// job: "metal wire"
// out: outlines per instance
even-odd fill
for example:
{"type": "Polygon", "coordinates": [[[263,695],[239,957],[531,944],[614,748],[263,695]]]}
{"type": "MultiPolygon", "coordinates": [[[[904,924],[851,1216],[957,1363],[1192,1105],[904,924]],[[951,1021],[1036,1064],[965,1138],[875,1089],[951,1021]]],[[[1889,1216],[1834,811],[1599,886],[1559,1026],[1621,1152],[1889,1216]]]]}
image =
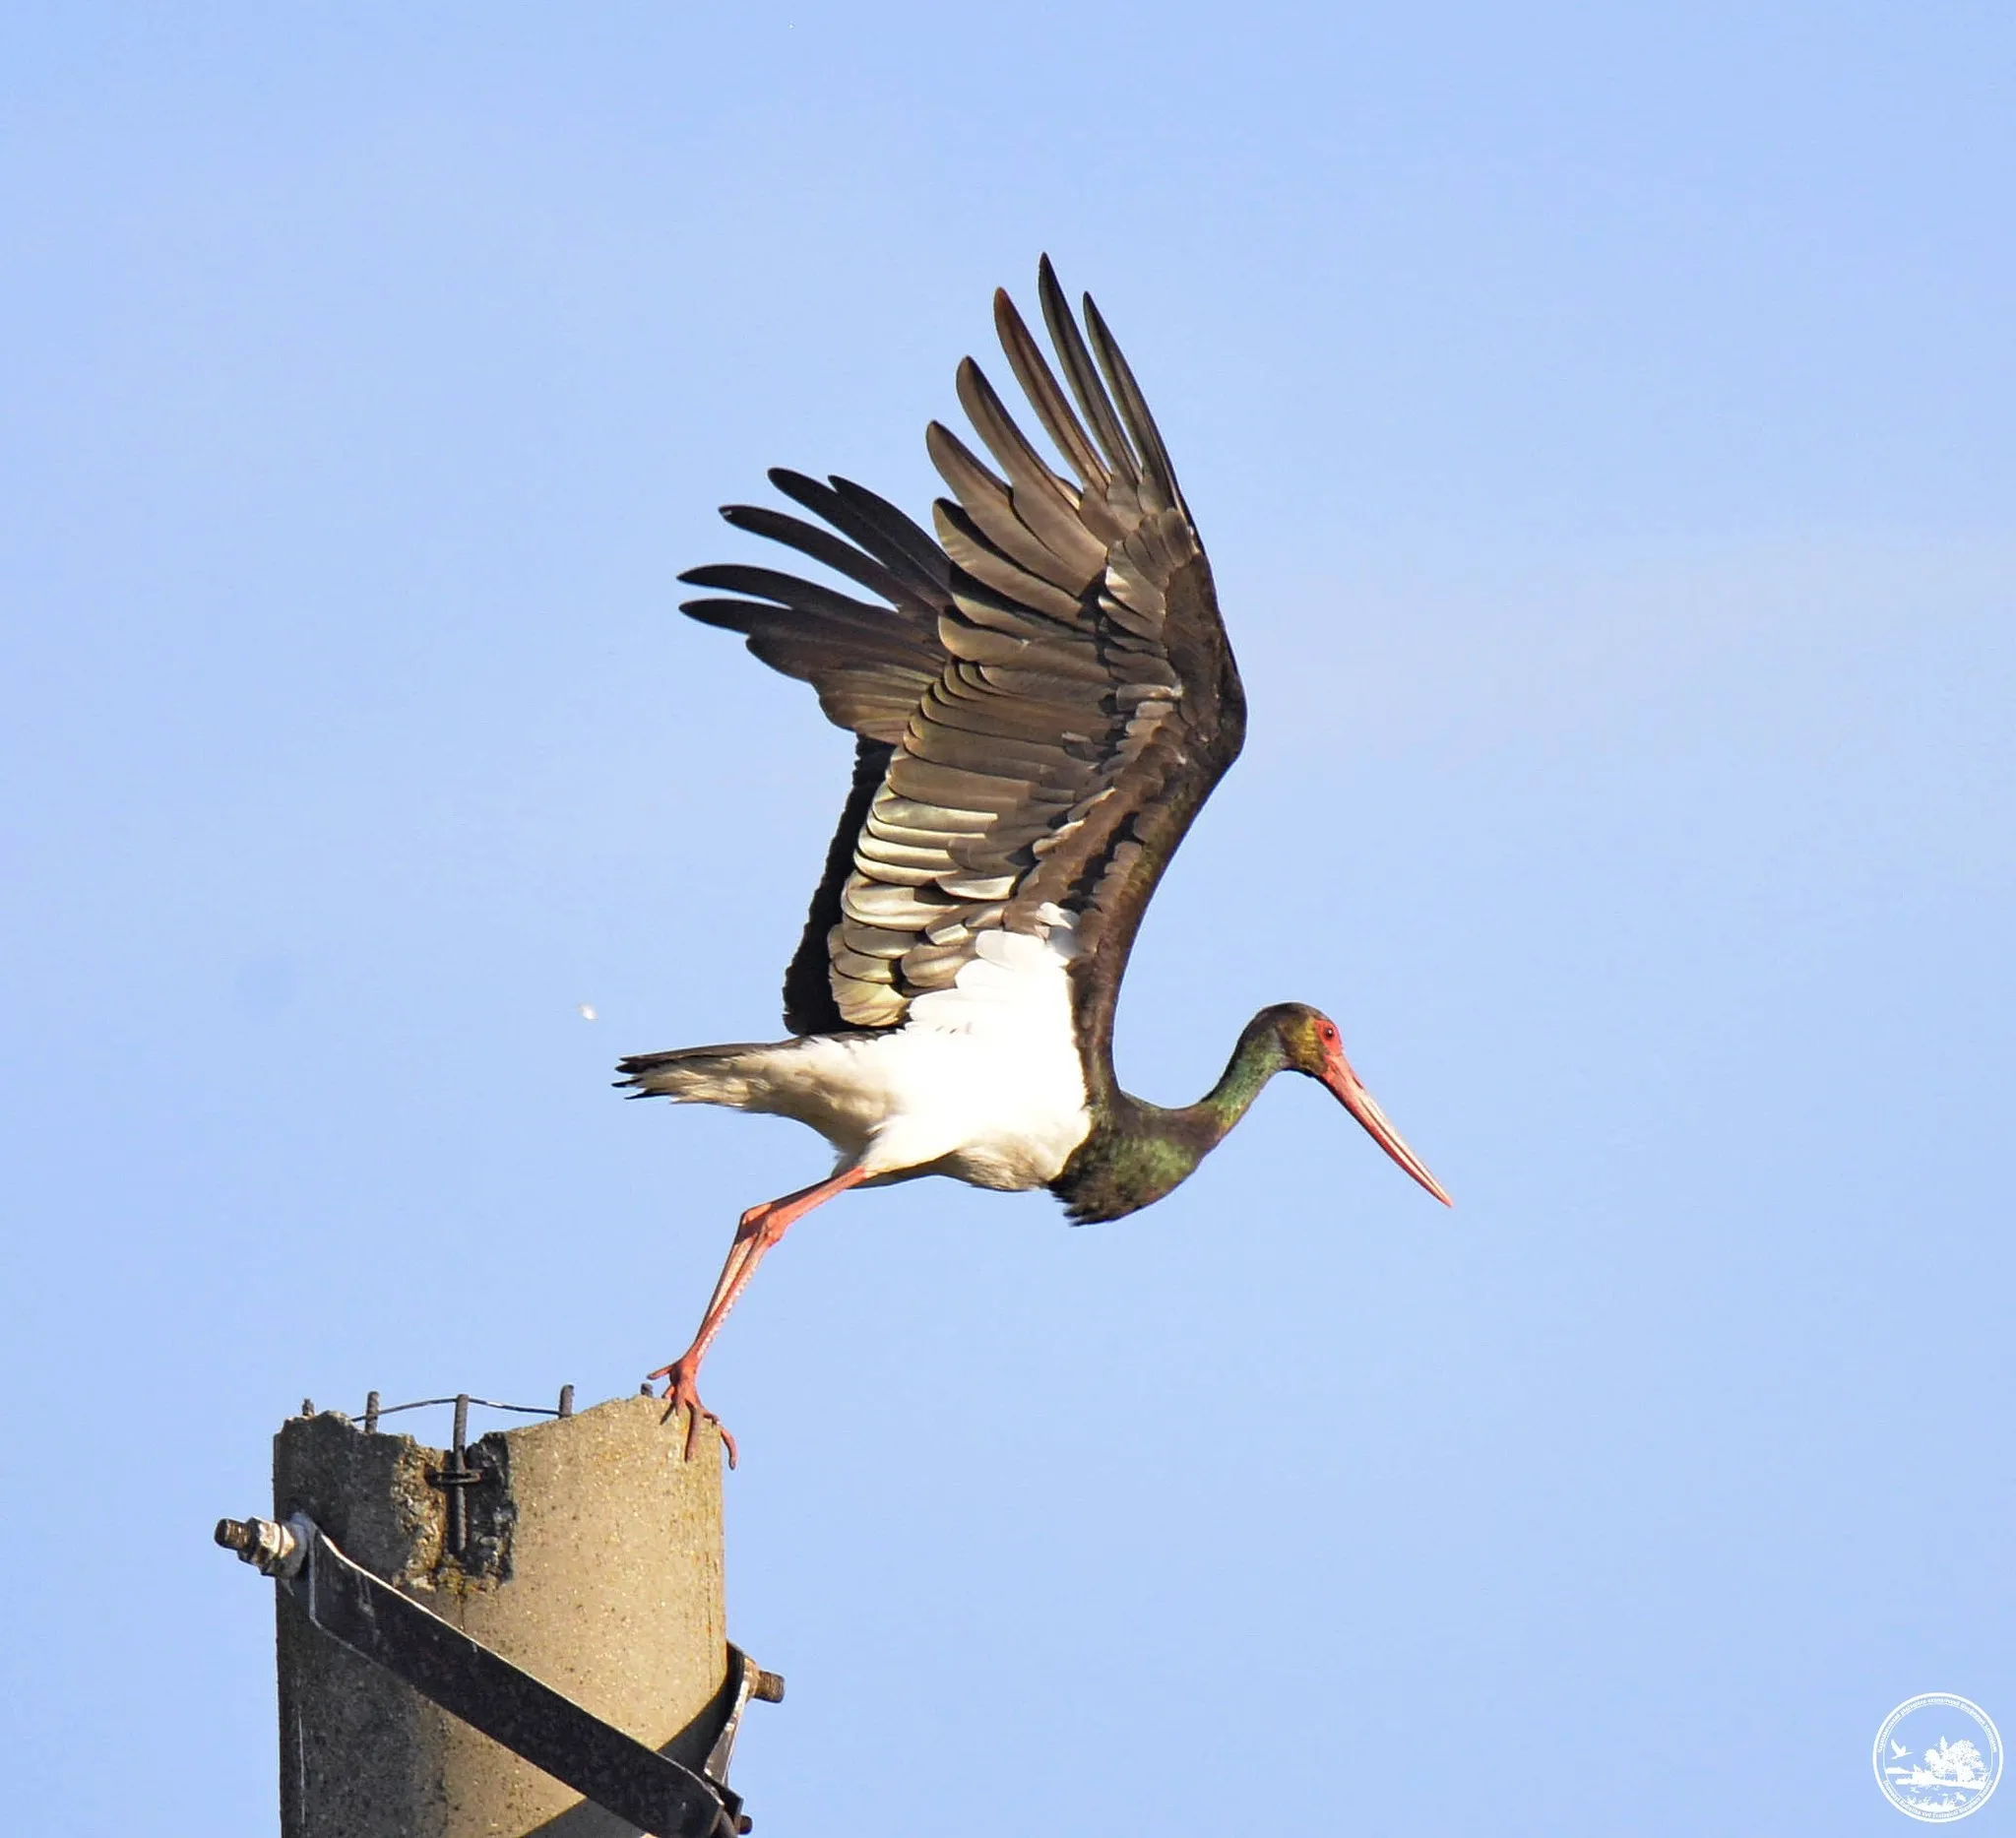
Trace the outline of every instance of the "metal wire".
{"type": "Polygon", "coordinates": [[[571,1417],[574,1403],[574,1386],[569,1384],[561,1388],[557,1408],[526,1406],[472,1397],[467,1394],[415,1400],[388,1407],[380,1405],[380,1394],[375,1391],[368,1394],[362,1420],[366,1433],[376,1433],[382,1416],[422,1408],[451,1405],[456,1408],[456,1446],[461,1446],[469,1407],[472,1405],[522,1415],[537,1415],[560,1419],[571,1417]]]}

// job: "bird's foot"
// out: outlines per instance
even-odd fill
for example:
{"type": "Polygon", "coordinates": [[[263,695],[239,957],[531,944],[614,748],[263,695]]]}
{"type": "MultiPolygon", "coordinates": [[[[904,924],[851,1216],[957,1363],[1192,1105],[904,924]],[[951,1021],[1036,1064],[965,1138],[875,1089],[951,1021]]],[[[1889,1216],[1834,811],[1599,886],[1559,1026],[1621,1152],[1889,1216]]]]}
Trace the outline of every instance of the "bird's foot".
{"type": "Polygon", "coordinates": [[[648,1374],[649,1381],[662,1378],[667,1381],[662,1396],[668,1405],[662,1421],[669,1421],[683,1408],[688,1414],[684,1452],[685,1459],[692,1460],[699,1424],[704,1421],[714,1425],[725,1451],[729,1468],[734,1469],[738,1460],[735,1440],[717,1416],[702,1403],[697,1390],[697,1362],[686,1356],[648,1374]]]}

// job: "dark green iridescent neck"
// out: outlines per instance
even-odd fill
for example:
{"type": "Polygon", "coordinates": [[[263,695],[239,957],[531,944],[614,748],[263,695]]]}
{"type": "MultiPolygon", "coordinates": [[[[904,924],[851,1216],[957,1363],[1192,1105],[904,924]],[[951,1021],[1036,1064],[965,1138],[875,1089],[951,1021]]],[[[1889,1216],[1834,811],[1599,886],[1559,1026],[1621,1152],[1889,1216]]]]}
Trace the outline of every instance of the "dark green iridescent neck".
{"type": "Polygon", "coordinates": [[[1166,1109],[1116,1092],[1112,1105],[1052,1186],[1077,1220],[1116,1219],[1153,1202],[1179,1185],[1237,1123],[1271,1078],[1289,1064],[1278,1031],[1263,1015],[1249,1023],[1223,1074],[1208,1094],[1190,1106],[1166,1109]]]}
{"type": "Polygon", "coordinates": [[[1289,1065],[1278,1032],[1264,1017],[1257,1017],[1246,1026],[1223,1074],[1208,1094],[1192,1105],[1169,1114],[1191,1119],[1190,1127],[1208,1135],[1203,1154],[1216,1145],[1241,1118],[1270,1080],[1289,1065]]]}

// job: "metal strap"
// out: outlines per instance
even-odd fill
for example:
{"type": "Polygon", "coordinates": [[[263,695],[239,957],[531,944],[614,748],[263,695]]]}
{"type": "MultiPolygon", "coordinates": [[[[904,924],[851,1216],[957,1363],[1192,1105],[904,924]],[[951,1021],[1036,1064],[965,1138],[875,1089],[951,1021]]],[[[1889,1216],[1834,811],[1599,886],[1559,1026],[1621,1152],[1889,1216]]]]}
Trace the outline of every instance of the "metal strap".
{"type": "MultiPolygon", "coordinates": [[[[347,1558],[319,1528],[312,1528],[305,1566],[279,1579],[316,1626],[542,1770],[655,1838],[721,1838],[735,1833],[738,1800],[729,1806],[705,1778],[600,1719],[347,1558]]],[[[291,1521],[296,1532],[309,1531],[309,1521],[291,1521]]]]}

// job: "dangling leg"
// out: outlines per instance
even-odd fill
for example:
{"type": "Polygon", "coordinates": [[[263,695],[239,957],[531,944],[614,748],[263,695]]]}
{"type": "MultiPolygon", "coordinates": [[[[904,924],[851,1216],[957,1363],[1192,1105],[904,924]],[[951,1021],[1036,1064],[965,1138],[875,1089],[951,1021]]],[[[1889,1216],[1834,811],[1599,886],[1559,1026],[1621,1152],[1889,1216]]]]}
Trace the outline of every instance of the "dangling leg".
{"type": "Polygon", "coordinates": [[[854,1167],[798,1191],[749,1209],[742,1216],[721,1275],[693,1342],[677,1360],[648,1375],[650,1379],[666,1378],[667,1417],[684,1407],[689,1413],[685,1454],[690,1460],[698,1423],[703,1419],[717,1424],[732,1469],[736,1461],[736,1445],[716,1415],[702,1405],[697,1390],[697,1373],[707,1351],[767,1250],[777,1243],[791,1224],[818,1205],[866,1178],[865,1171],[854,1167]]]}

